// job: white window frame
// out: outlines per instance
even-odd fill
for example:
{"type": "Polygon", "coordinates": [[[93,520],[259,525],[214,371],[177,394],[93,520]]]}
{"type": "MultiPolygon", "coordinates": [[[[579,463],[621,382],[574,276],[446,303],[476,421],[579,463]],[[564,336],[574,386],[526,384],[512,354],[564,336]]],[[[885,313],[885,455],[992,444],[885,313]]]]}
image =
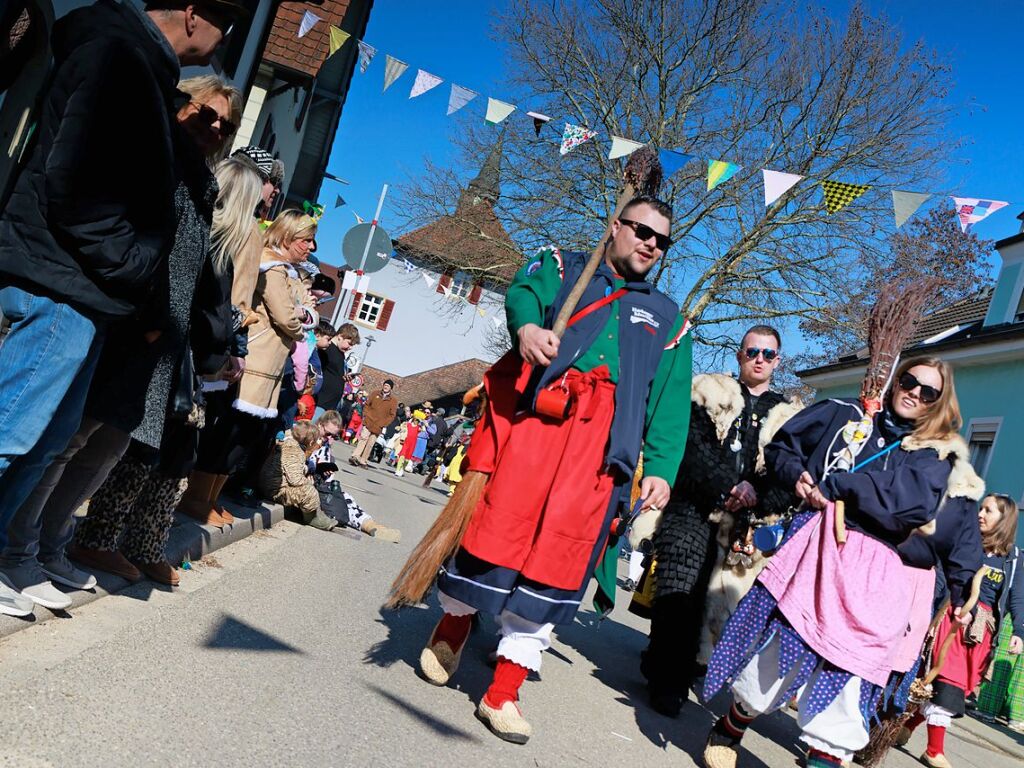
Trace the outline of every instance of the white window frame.
{"type": "Polygon", "coordinates": [[[366,293],[361,296],[359,306],[356,311],[354,321],[365,326],[376,329],[386,301],[385,297],[375,294],[366,293]]]}
{"type": "Polygon", "coordinates": [[[453,274],[451,283],[449,287],[451,291],[451,295],[468,300],[475,284],[472,276],[462,271],[458,271],[453,274]]]}
{"type": "Polygon", "coordinates": [[[966,439],[969,450],[972,444],[974,435],[979,432],[993,432],[993,437],[987,458],[986,458],[984,467],[976,467],[975,470],[980,477],[984,479],[991,463],[996,447],[1003,420],[1003,417],[981,417],[971,419],[968,425],[966,439]]]}

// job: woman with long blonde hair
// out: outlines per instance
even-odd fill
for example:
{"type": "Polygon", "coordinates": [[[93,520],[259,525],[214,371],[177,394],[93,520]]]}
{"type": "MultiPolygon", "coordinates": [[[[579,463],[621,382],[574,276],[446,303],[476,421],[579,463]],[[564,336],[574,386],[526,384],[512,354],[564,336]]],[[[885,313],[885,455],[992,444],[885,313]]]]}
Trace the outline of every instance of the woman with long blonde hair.
{"type": "MultiPolygon", "coordinates": [[[[868,743],[870,717],[892,679],[914,669],[930,617],[935,575],[930,565],[909,567],[897,547],[913,535],[931,535],[943,500],[970,492],[977,485],[964,440],[958,435],[961,419],[951,366],[934,357],[906,360],[896,371],[883,408],[874,416],[872,434],[848,472],[841,469],[843,455],[863,414],[858,400],[832,399],[819,402],[790,418],[763,452],[772,484],[791,491],[796,512],[783,541],[724,630],[708,667],[704,693],[709,700],[728,682],[735,702],[710,733],[704,755],[708,768],[735,768],[740,740],[754,718],[797,698],[798,718],[810,768],[836,768],[868,743]],[[845,506],[846,532],[837,527],[836,504],[845,506]]],[[[957,540],[935,545],[944,563],[976,559],[975,542],[957,540]]],[[[956,604],[963,604],[962,584],[956,590],[956,604]]]]}

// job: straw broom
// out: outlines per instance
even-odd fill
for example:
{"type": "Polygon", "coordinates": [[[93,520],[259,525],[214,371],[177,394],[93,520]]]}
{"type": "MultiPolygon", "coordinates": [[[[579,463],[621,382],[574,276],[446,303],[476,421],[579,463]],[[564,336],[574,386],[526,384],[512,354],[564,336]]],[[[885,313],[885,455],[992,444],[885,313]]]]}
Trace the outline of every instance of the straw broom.
{"type": "MultiPolygon", "coordinates": [[[[489,473],[469,469],[464,474],[453,495],[423,538],[417,545],[393,582],[385,607],[391,609],[422,602],[435,580],[441,566],[457,551],[489,478],[489,473]]],[[[591,255],[583,271],[571,290],[553,325],[553,331],[560,339],[585,290],[604,257],[613,222],[617,220],[626,204],[638,194],[656,194],[662,180],[662,171],[657,153],[652,147],[643,147],[632,154],[624,170],[624,186],[613,212],[607,221],[604,233],[591,255]]]]}

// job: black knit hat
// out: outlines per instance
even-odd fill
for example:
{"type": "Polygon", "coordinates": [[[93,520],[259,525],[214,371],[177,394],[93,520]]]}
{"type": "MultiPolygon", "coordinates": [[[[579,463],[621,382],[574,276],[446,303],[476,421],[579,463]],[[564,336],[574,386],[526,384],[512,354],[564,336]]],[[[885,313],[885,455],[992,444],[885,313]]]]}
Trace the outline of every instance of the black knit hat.
{"type": "Polygon", "coordinates": [[[250,145],[239,149],[232,153],[232,157],[244,157],[254,164],[258,173],[264,181],[269,181],[274,167],[274,159],[272,155],[263,149],[255,145],[250,145]]]}

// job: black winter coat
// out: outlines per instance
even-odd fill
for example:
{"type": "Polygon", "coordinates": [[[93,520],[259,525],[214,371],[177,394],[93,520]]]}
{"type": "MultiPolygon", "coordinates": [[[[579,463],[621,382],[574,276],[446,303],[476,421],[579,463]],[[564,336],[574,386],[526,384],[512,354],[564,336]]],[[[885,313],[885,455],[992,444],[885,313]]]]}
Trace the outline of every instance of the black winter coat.
{"type": "Polygon", "coordinates": [[[180,64],[166,40],[155,28],[147,27],[140,12],[128,3],[100,0],[95,5],[72,12],[55,24],[52,42],[57,65],[51,87],[43,102],[36,142],[0,220],[0,285],[13,285],[73,306],[91,316],[127,316],[147,301],[150,281],[169,251],[175,228],[173,198],[175,187],[170,121],[180,64]]]}

